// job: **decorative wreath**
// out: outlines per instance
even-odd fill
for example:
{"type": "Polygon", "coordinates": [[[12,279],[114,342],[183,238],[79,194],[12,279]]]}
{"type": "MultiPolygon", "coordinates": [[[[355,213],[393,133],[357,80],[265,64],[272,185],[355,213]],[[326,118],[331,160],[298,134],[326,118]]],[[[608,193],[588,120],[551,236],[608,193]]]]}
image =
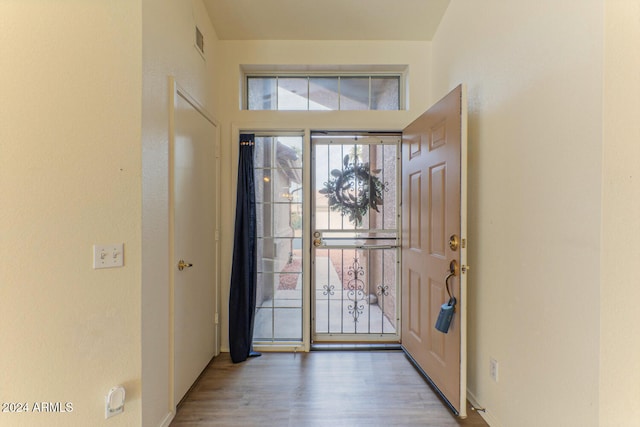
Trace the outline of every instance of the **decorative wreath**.
{"type": "Polygon", "coordinates": [[[367,214],[369,207],[380,213],[378,206],[383,204],[383,193],[386,189],[386,184],[381,182],[378,178],[372,175],[379,173],[382,169],[369,170],[369,163],[360,163],[358,156],[354,156],[354,161],[350,162],[350,155],[345,155],[343,162],[343,170],[335,169],[331,171],[332,177],[319,192],[329,199],[329,206],[332,211],[340,211],[342,216],[348,215],[349,221],[353,222],[358,226],[362,224],[363,217],[367,214]]]}

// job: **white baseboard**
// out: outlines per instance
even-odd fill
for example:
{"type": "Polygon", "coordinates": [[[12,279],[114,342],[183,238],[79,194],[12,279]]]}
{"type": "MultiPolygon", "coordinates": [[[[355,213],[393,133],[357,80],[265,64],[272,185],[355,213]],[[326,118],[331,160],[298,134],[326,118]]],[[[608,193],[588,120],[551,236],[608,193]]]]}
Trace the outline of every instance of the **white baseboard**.
{"type": "Polygon", "coordinates": [[[159,426],[160,427],[169,427],[170,423],[171,423],[175,416],[175,412],[172,411],[165,416],[165,418],[159,426]]]}
{"type": "Polygon", "coordinates": [[[480,415],[487,423],[491,427],[503,427],[499,422],[492,414],[489,410],[479,403],[477,399],[472,392],[467,389],[467,398],[472,406],[479,409],[485,409],[482,411],[477,411],[480,415]]]}

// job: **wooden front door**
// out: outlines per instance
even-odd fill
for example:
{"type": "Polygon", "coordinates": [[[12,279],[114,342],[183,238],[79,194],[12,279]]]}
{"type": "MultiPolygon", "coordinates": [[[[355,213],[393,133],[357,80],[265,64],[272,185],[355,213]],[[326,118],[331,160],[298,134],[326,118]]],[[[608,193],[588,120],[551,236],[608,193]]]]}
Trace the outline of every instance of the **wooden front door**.
{"type": "Polygon", "coordinates": [[[402,344],[404,349],[449,403],[453,410],[462,417],[466,416],[466,189],[466,97],[463,86],[459,86],[408,126],[403,133],[402,156],[402,344]],[[456,274],[449,279],[449,290],[457,301],[452,322],[446,334],[434,329],[441,306],[449,300],[445,279],[453,267],[456,274]]]}

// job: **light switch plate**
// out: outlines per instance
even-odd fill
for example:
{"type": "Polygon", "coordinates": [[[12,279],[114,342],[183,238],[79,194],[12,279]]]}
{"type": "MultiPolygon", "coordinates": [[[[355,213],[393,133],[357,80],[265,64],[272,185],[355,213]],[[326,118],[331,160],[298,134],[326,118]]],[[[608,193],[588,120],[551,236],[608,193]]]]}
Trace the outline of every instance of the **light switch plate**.
{"type": "Polygon", "coordinates": [[[123,250],[124,244],[107,245],[93,245],[93,268],[96,269],[123,267],[124,263],[124,252],[123,250]]]}

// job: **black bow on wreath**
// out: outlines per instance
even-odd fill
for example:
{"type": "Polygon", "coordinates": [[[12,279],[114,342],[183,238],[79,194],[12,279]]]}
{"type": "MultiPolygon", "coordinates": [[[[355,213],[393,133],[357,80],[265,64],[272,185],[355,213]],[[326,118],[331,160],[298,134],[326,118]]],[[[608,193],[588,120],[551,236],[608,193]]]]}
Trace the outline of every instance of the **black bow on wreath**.
{"type": "Polygon", "coordinates": [[[358,226],[362,224],[363,217],[367,214],[369,207],[380,213],[378,206],[383,204],[382,192],[386,191],[387,184],[371,174],[378,174],[382,169],[369,170],[369,163],[361,163],[355,154],[353,162],[349,162],[350,156],[346,155],[343,161],[343,170],[335,169],[331,171],[332,177],[319,192],[329,199],[329,206],[332,211],[340,211],[342,216],[348,215],[349,221],[353,222],[358,226]]]}

